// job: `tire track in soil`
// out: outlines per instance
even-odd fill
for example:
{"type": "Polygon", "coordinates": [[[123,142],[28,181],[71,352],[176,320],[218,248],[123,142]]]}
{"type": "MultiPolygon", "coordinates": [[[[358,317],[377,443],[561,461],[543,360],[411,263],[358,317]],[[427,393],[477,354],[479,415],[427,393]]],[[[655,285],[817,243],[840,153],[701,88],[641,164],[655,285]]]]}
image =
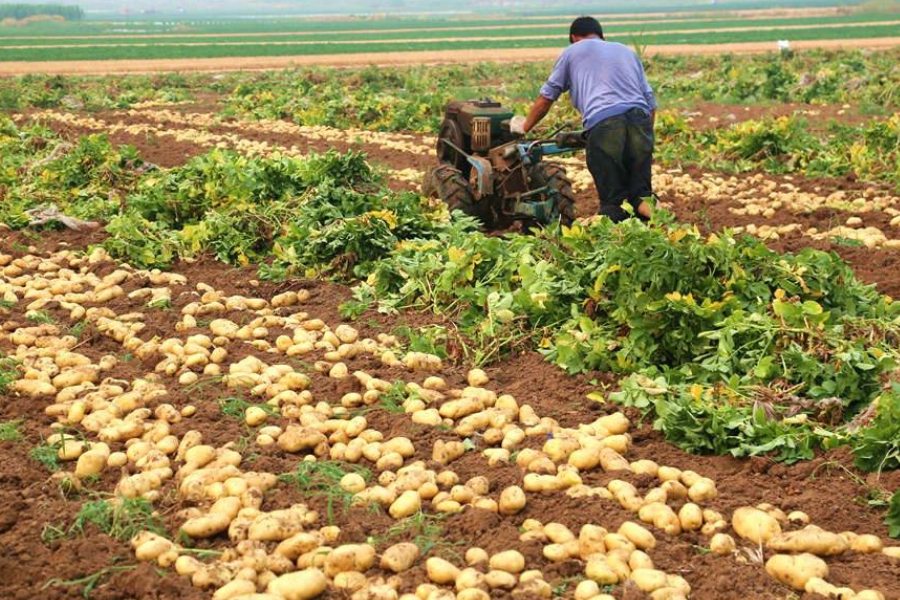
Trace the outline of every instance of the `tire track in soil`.
{"type": "MultiPolygon", "coordinates": [[[[0,421],[24,417],[26,443],[0,443],[0,502],[17,509],[15,519],[0,520],[0,544],[6,551],[0,558],[0,567],[15,578],[0,580],[0,597],[22,600],[38,597],[53,600],[75,597],[72,591],[59,588],[40,589],[49,578],[78,578],[104,567],[121,556],[125,565],[134,563],[128,545],[91,531],[89,537],[44,547],[38,535],[44,523],[70,520],[78,503],[62,499],[57,488],[27,455],[27,448],[49,432],[50,418],[43,414],[41,403],[16,400],[7,395],[0,404],[0,421]]],[[[836,465],[853,466],[846,451],[831,452],[811,462],[787,467],[762,458],[748,460],[688,455],[669,444],[631,411],[634,444],[628,458],[649,458],[671,466],[695,470],[715,479],[721,495],[709,507],[723,511],[766,500],[786,510],[803,509],[820,527],[884,535],[881,513],[854,500],[867,491],[836,465]]],[[[453,554],[457,544],[479,545],[491,552],[517,547],[551,582],[582,573],[583,566],[575,560],[551,565],[543,556],[541,544],[518,542],[519,527],[526,518],[560,522],[572,528],[591,521],[612,528],[633,516],[613,502],[585,502],[557,494],[529,494],[529,506],[513,519],[482,511],[468,510],[441,520],[443,545],[436,552],[453,554]]],[[[565,426],[590,421],[611,410],[586,399],[585,394],[597,387],[596,379],[612,385],[616,378],[599,373],[570,377],[532,351],[512,355],[487,370],[492,391],[509,393],[565,426]]],[[[770,579],[759,564],[699,553],[697,546],[706,541],[697,534],[669,537],[657,532],[659,546],[652,554],[659,568],[685,576],[693,584],[693,600],[737,600],[787,597],[787,590],[770,579]]],[[[281,284],[256,282],[253,267],[234,268],[206,259],[174,268],[189,278],[189,285],[174,288],[172,311],[147,311],[141,303],[123,298],[110,307],[117,312],[140,310],[148,315],[148,331],[170,331],[180,316],[180,308],[193,299],[191,286],[202,281],[228,293],[250,290],[264,298],[289,287],[305,287],[313,293],[307,307],[313,315],[338,324],[337,304],[350,294],[346,287],[302,279],[281,284]]],[[[114,576],[91,595],[100,600],[207,599],[210,594],[191,587],[188,580],[170,573],[161,577],[152,567],[146,565],[114,576]]],[[[882,555],[830,557],[833,583],[859,588],[876,587],[893,600],[900,598],[900,564],[882,555]]],[[[219,446],[236,439],[243,426],[218,414],[213,392],[172,386],[168,403],[198,405],[198,415],[183,421],[181,427],[203,432],[205,442],[219,446]]],[[[435,469],[430,454],[435,439],[456,439],[453,434],[412,424],[406,416],[375,411],[367,415],[371,426],[384,432],[409,436],[417,450],[416,457],[435,469]]],[[[371,535],[382,535],[395,522],[384,515],[353,509],[336,513],[336,522],[342,529],[341,543],[365,542],[371,535]]],[[[470,452],[448,466],[463,479],[488,474],[493,496],[507,485],[521,483],[522,472],[508,464],[485,471],[484,459],[470,452]]],[[[370,313],[353,323],[364,336],[409,322],[414,326],[435,318],[414,314],[392,317],[370,313]]],[[[48,232],[39,244],[40,249],[79,248],[102,240],[102,233],[48,232]]],[[[305,497],[289,486],[279,486],[266,497],[266,505],[281,506],[303,501],[325,514],[324,500],[305,497]]],[[[299,459],[261,448],[251,468],[283,472],[299,459]]],[[[346,381],[316,380],[316,399],[336,402],[346,390],[346,381]]],[[[358,367],[387,380],[410,374],[369,360],[358,367]]],[[[153,365],[123,362],[114,375],[125,378],[137,377],[153,365]]],[[[452,387],[464,384],[466,369],[458,365],[441,374],[452,387]]],[[[35,242],[14,232],[0,246],[3,252],[35,242]]],[[[79,351],[103,354],[111,349],[100,337],[92,340],[79,351]]],[[[403,575],[404,589],[423,579],[424,569],[420,565],[403,575]]],[[[890,488],[900,485],[900,472],[867,482],[890,488]]],[[[616,595],[623,600],[640,600],[647,597],[625,585],[616,595]]],[[[585,482],[595,485],[612,479],[615,474],[590,472],[585,482]]],[[[108,471],[97,487],[114,485],[115,474],[108,471]]],[[[164,502],[161,508],[167,516],[183,506],[164,502]]],[[[408,540],[409,533],[394,538],[391,543],[408,540]]],[[[420,373],[411,377],[420,382],[428,374],[420,373]]],[[[635,481],[639,487],[649,487],[650,481],[635,481]]],[[[22,320],[20,307],[11,319],[22,320]]],[[[337,600],[335,592],[322,597],[337,600]]]]}

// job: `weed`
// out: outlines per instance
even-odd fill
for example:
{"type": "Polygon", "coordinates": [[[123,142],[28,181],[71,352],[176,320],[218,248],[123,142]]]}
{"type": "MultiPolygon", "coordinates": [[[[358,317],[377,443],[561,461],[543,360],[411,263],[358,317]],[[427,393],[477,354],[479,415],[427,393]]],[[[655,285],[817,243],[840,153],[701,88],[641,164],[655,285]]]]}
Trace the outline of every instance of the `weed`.
{"type": "Polygon", "coordinates": [[[57,472],[60,468],[58,452],[60,447],[60,444],[41,444],[31,449],[30,453],[30,457],[38,462],[51,472],[57,472]]]}
{"type": "Polygon", "coordinates": [[[68,538],[67,530],[61,525],[48,524],[44,525],[40,536],[43,543],[47,545],[50,545],[58,541],[68,538]]]}
{"type": "Polygon", "coordinates": [[[406,382],[400,380],[396,380],[387,391],[379,395],[378,401],[384,410],[394,414],[401,414],[405,413],[405,409],[403,405],[410,396],[406,389],[406,382]]]}
{"type": "Polygon", "coordinates": [[[55,324],[56,320],[48,313],[45,311],[39,310],[34,311],[29,311],[26,315],[27,320],[37,324],[55,324]]]}
{"type": "Polygon", "coordinates": [[[9,387],[19,376],[18,368],[19,362],[11,357],[0,358],[0,394],[6,393],[9,387]]]}
{"type": "Polygon", "coordinates": [[[8,311],[15,307],[17,303],[14,301],[4,299],[0,299],[0,309],[8,311]]]}
{"type": "Polygon", "coordinates": [[[0,423],[0,441],[5,441],[14,442],[23,440],[23,436],[19,428],[23,421],[20,420],[7,421],[9,422],[0,423]]]}
{"type": "Polygon", "coordinates": [[[85,320],[81,320],[83,321],[79,321],[70,327],[69,332],[71,335],[78,339],[81,338],[89,323],[85,320]]]}
{"type": "Polygon", "coordinates": [[[199,549],[184,547],[179,548],[179,554],[191,554],[197,557],[201,560],[220,557],[223,553],[223,551],[210,549],[199,549]]]}
{"type": "Polygon", "coordinates": [[[81,587],[81,597],[89,599],[92,591],[106,580],[110,576],[117,573],[136,569],[138,565],[120,565],[106,567],[79,579],[66,580],[54,579],[47,581],[41,589],[45,590],[51,587],[63,587],[67,588],[76,587],[81,587]]]}
{"type": "Polygon", "coordinates": [[[389,543],[393,540],[399,538],[408,539],[418,547],[424,555],[435,549],[442,549],[447,550],[459,545],[463,545],[462,542],[450,542],[444,539],[441,521],[445,518],[446,514],[428,514],[421,511],[413,515],[399,521],[389,528],[385,535],[370,538],[369,543],[377,547],[389,543]]]}
{"type": "Polygon", "coordinates": [[[205,376],[200,378],[192,384],[185,386],[184,391],[189,394],[195,391],[206,389],[222,382],[222,376],[217,375],[215,376],[205,376]]]}
{"type": "Polygon", "coordinates": [[[348,509],[352,501],[354,494],[346,491],[340,485],[341,479],[349,473],[356,473],[368,482],[371,478],[371,472],[364,467],[338,461],[309,462],[303,461],[298,464],[296,471],[282,474],[278,476],[279,481],[295,485],[302,491],[313,496],[324,497],[326,501],[328,522],[334,524],[334,510],[335,504],[340,504],[344,511],[348,509]]]}
{"type": "Polygon", "coordinates": [[[172,310],[171,298],[164,297],[152,300],[147,303],[147,307],[151,309],[168,310],[172,310]]]}
{"type": "Polygon", "coordinates": [[[250,403],[239,397],[228,397],[217,400],[219,407],[223,415],[236,419],[243,420],[247,409],[253,407],[257,407],[265,411],[270,417],[278,414],[277,410],[272,406],[267,404],[256,404],[250,403]]]}
{"type": "Polygon", "coordinates": [[[111,537],[125,541],[129,540],[142,531],[151,531],[162,534],[164,530],[160,519],[154,512],[152,504],[144,498],[130,498],[118,497],[110,500],[100,499],[89,501],[83,504],[67,532],[68,536],[85,535],[85,527],[92,524],[111,537]]]}
{"type": "Polygon", "coordinates": [[[584,578],[577,576],[571,576],[552,581],[552,593],[554,597],[558,597],[565,596],[571,586],[579,582],[584,578]]]}
{"type": "Polygon", "coordinates": [[[889,535],[894,538],[900,538],[900,490],[898,490],[892,497],[888,505],[888,511],[884,521],[885,524],[888,528],[889,535]]]}

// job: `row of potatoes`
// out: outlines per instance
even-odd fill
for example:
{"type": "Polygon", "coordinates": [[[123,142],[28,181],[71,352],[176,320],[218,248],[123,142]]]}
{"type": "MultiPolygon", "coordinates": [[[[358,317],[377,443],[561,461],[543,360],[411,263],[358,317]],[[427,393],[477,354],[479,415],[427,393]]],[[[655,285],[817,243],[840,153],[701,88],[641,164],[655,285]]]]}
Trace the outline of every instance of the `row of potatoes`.
{"type": "MultiPolygon", "coordinates": [[[[291,429],[295,440],[312,431],[318,434],[316,445],[286,442],[286,446],[308,454],[334,457],[333,450],[373,461],[381,472],[377,487],[348,475],[341,485],[359,496],[359,502],[380,502],[394,518],[402,519],[421,510],[423,501],[430,501],[435,509],[453,513],[468,505],[511,515],[523,510],[529,493],[566,489],[567,493],[597,495],[614,500],[669,534],[706,527],[729,553],[734,541],[721,532],[724,521],[719,514],[694,504],[715,498],[715,483],[690,471],[681,471],[646,461],[627,462],[624,457],[630,445],[627,419],[617,413],[575,429],[562,429],[551,419],[542,419],[530,407],[485,389],[487,377],[482,370],[469,372],[469,388],[452,391],[440,377],[430,376],[423,385],[409,384],[405,407],[413,420],[424,411],[436,411],[440,420],[431,424],[451,426],[459,436],[483,435],[492,447],[483,452],[488,461],[504,460],[503,452],[515,451],[530,434],[548,437],[541,451],[520,449],[515,460],[526,472],[522,487],[510,486],[495,500],[487,496],[489,481],[482,477],[460,484],[451,471],[432,472],[422,463],[403,464],[416,453],[409,439],[383,440],[380,433],[367,428],[364,418],[348,419],[345,406],[295,404],[300,430],[274,426],[265,433],[275,444],[291,429]],[[610,470],[657,476],[662,484],[641,498],[632,484],[617,479],[603,488],[586,488],[577,473],[599,467],[610,470]],[[690,499],[677,514],[666,502],[690,499]]],[[[300,505],[271,514],[260,511],[262,495],[275,481],[271,474],[243,473],[239,468],[240,454],[231,449],[203,446],[196,431],[179,440],[169,433],[168,425],[187,415],[168,404],[159,404],[154,412],[146,408],[166,395],[165,387],[151,376],[130,386],[97,381],[102,369],[85,369],[90,361],[72,351],[71,339],[63,344],[57,330],[47,329],[27,332],[18,349],[44,350],[44,356],[25,356],[26,362],[49,357],[47,349],[63,348],[53,366],[56,375],[76,369],[95,373],[81,381],[67,381],[48,410],[68,425],[86,423],[96,435],[105,429],[104,440],[89,444],[61,436],[64,459],[83,461],[82,474],[100,465],[126,467],[129,472],[118,485],[121,494],[156,499],[164,482],[175,476],[183,497],[207,509],[191,508],[183,514],[185,533],[199,537],[227,532],[237,545],[283,543],[295,535],[310,548],[289,564],[281,560],[253,590],[271,588],[273,594],[292,594],[289,582],[301,572],[313,577],[322,566],[320,555],[328,556],[338,532],[322,527],[312,540],[307,537],[319,516],[300,505]],[[125,443],[123,452],[110,452],[110,444],[125,443]],[[172,460],[181,467],[173,474],[172,460]]],[[[649,531],[634,522],[615,533],[603,533],[603,553],[582,554],[559,529],[526,529],[523,540],[546,536],[545,557],[592,557],[585,562],[587,579],[579,588],[580,597],[595,597],[593,585],[611,583],[611,571],[620,582],[627,564],[629,579],[656,598],[678,598],[690,593],[685,581],[656,571],[645,552],[656,544],[649,531]]],[[[186,555],[179,555],[183,572],[192,570],[204,587],[220,587],[220,599],[249,588],[218,562],[207,566],[186,555]]],[[[134,315],[124,318],[92,306],[94,322],[107,326],[107,334],[125,344],[137,338],[139,321],[134,315]]],[[[439,372],[442,366],[436,356],[409,354],[402,361],[383,356],[391,350],[380,349],[383,362],[417,370],[439,372]]],[[[352,592],[362,598],[391,597],[391,582],[362,582],[358,575],[339,578],[361,586],[352,592]]],[[[360,398],[342,399],[342,404],[372,403],[385,388],[372,377],[359,372],[353,374],[362,387],[360,398]]],[[[288,375],[253,358],[234,372],[266,373],[265,389],[254,385],[260,396],[281,381],[268,375],[288,375]]],[[[438,442],[431,456],[437,464],[448,465],[466,450],[462,442],[438,442]]],[[[542,578],[527,570],[519,582],[543,591],[542,578]]],[[[480,586],[456,591],[476,599],[492,587],[482,580],[480,586]]],[[[417,589],[417,597],[447,597],[448,589],[417,589]]],[[[332,333],[343,345],[357,342],[346,327],[332,333]]],[[[119,271],[109,281],[94,281],[93,286],[117,286],[126,280],[119,271]]],[[[827,573],[820,570],[803,584],[822,587],[827,573]]],[[[162,564],[171,564],[172,547],[156,556],[162,564]]],[[[20,279],[9,291],[17,295],[29,292],[20,279]]],[[[430,560],[429,573],[447,571],[446,565],[430,560]]],[[[270,310],[264,303],[244,304],[243,310],[270,310]]],[[[496,574],[487,581],[509,585],[509,579],[496,574]]],[[[314,327],[303,331],[322,331],[328,329],[309,319],[314,327]]],[[[139,553],[143,558],[152,555],[152,546],[139,553]]],[[[188,338],[180,347],[205,340],[188,338]]],[[[54,270],[44,267],[43,280],[54,270]]],[[[877,597],[861,591],[861,598],[877,597]]],[[[157,549],[165,544],[154,539],[157,549]]]]}

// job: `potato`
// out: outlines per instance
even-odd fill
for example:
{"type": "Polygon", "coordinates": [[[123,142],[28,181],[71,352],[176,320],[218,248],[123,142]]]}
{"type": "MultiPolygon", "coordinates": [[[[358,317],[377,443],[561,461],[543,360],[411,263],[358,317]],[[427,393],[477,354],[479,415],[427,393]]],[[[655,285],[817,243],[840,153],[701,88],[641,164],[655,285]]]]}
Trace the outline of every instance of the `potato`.
{"type": "Polygon", "coordinates": [[[780,534],[770,538],[766,543],[766,547],[777,552],[808,553],[820,556],[827,556],[840,554],[847,550],[848,544],[844,538],[837,534],[823,530],[815,525],[810,525],[800,530],[780,534]]]}
{"type": "Polygon", "coordinates": [[[14,392],[22,395],[26,395],[35,398],[42,396],[49,396],[57,394],[57,389],[49,383],[44,381],[28,379],[20,379],[14,383],[12,388],[14,392]]]}
{"type": "Polygon", "coordinates": [[[804,525],[809,524],[810,520],[809,516],[805,513],[801,511],[794,511],[787,515],[787,518],[790,522],[795,523],[803,524],[804,525]]]}
{"type": "Polygon", "coordinates": [[[245,414],[245,423],[251,427],[255,427],[264,424],[268,417],[268,413],[262,408],[258,406],[251,406],[246,409],[245,414]]]}
{"type": "Polygon", "coordinates": [[[467,375],[467,381],[470,386],[475,387],[481,387],[485,384],[488,383],[489,379],[486,373],[481,369],[477,368],[469,371],[467,375]]]}
{"type": "Polygon", "coordinates": [[[638,515],[641,521],[652,524],[656,527],[664,530],[667,534],[676,535],[681,532],[681,524],[678,516],[671,507],[664,503],[656,502],[657,503],[646,504],[639,508],[638,515]]]}
{"type": "Polygon", "coordinates": [[[576,539],[575,534],[565,526],[559,523],[549,523],[543,527],[543,533],[551,542],[562,544],[576,539]]]}
{"type": "Polygon", "coordinates": [[[518,486],[509,486],[502,491],[499,500],[499,512],[503,515],[513,515],[522,511],[525,507],[527,502],[525,492],[518,486]]]}
{"type": "Polygon", "coordinates": [[[328,580],[322,572],[316,568],[306,569],[282,575],[271,581],[267,587],[267,592],[281,596],[286,600],[310,600],[322,594],[328,586],[328,580]]]}
{"type": "Polygon", "coordinates": [[[429,579],[436,584],[441,585],[449,584],[455,582],[461,571],[451,563],[439,557],[431,557],[426,562],[426,572],[429,579]]]}
{"type": "Polygon", "coordinates": [[[575,600],[589,600],[600,594],[600,587],[595,581],[588,579],[580,582],[576,588],[574,596],[575,600]]]}
{"type": "Polygon", "coordinates": [[[305,554],[314,550],[323,544],[323,540],[321,535],[317,533],[303,532],[299,532],[279,543],[275,550],[275,554],[283,556],[295,562],[300,555],[305,554]]]}
{"type": "Polygon", "coordinates": [[[138,561],[155,561],[163,554],[172,550],[176,547],[171,541],[161,537],[156,537],[142,544],[135,549],[135,556],[138,561]]]}
{"type": "Polygon", "coordinates": [[[490,595],[483,590],[476,588],[469,588],[461,591],[456,595],[456,600],[490,600],[490,595]]]}
{"type": "Polygon", "coordinates": [[[652,533],[640,525],[626,520],[619,528],[619,533],[626,538],[639,549],[644,550],[655,548],[656,544],[656,540],[652,533]]]}
{"type": "Polygon", "coordinates": [[[885,600],[885,596],[881,592],[874,590],[862,590],[856,593],[854,600],[885,600]]]}
{"type": "Polygon", "coordinates": [[[773,517],[759,509],[748,507],[742,507],[734,511],[732,519],[732,526],[738,535],[756,544],[764,544],[772,538],[781,534],[782,530],[777,520],[773,517]]]}
{"type": "Polygon", "coordinates": [[[495,554],[490,558],[489,565],[492,570],[497,570],[504,571],[515,574],[519,573],[525,569],[525,558],[521,553],[515,550],[509,550],[495,554]]]}
{"type": "Polygon", "coordinates": [[[618,471],[631,471],[631,464],[618,452],[614,448],[605,447],[600,449],[599,454],[599,461],[602,468],[605,472],[618,471]]]}
{"type": "Polygon", "coordinates": [[[882,554],[892,558],[900,559],[900,547],[884,547],[882,550],[882,554]]]}
{"type": "Polygon", "coordinates": [[[866,553],[874,553],[881,552],[883,548],[883,542],[879,537],[871,534],[865,534],[858,536],[850,542],[850,549],[857,552],[866,553]]]}
{"type": "Polygon", "coordinates": [[[487,552],[481,548],[475,547],[467,549],[465,556],[466,564],[470,566],[483,563],[487,563],[489,559],[489,556],[487,552]]]}
{"type": "Polygon", "coordinates": [[[457,593],[467,589],[483,587],[485,585],[484,580],[485,577],[483,573],[471,567],[467,567],[461,571],[459,576],[456,581],[456,587],[457,593]]]}
{"type": "Polygon", "coordinates": [[[324,570],[326,576],[333,577],[339,573],[346,572],[365,572],[375,564],[376,554],[375,548],[367,544],[348,544],[339,547],[329,553],[325,560],[324,570]]]}
{"type": "Polygon", "coordinates": [[[585,575],[593,581],[602,586],[609,585],[616,585],[619,581],[619,576],[607,563],[605,559],[599,558],[588,560],[585,570],[585,575]]]}
{"type": "Polygon", "coordinates": [[[99,474],[106,466],[109,455],[108,448],[106,452],[100,452],[93,449],[79,456],[75,471],[75,476],[81,479],[87,477],[99,474]]]}
{"type": "Polygon", "coordinates": [[[694,531],[700,528],[703,524],[703,514],[701,509],[697,504],[691,503],[687,503],[682,506],[678,513],[679,520],[683,531],[694,531]]]}
{"type": "Polygon", "coordinates": [[[389,514],[395,519],[399,520],[410,516],[417,512],[421,509],[421,498],[416,490],[407,490],[400,495],[391,505],[389,509],[389,514]]]}
{"type": "Polygon", "coordinates": [[[232,521],[228,514],[220,513],[216,513],[187,520],[181,527],[181,531],[192,538],[201,539],[212,537],[226,530],[232,521]]]}
{"type": "Polygon", "coordinates": [[[238,597],[256,593],[256,587],[253,582],[239,579],[235,579],[221,587],[213,594],[213,600],[232,600],[238,597]]]}
{"type": "Polygon", "coordinates": [[[333,583],[334,588],[340,592],[349,593],[351,594],[365,587],[367,583],[367,578],[363,573],[352,571],[338,573],[334,578],[333,583]]]}
{"type": "Polygon", "coordinates": [[[553,562],[562,562],[569,559],[570,555],[566,545],[560,544],[552,543],[545,546],[544,547],[542,552],[544,557],[553,562]]]}
{"type": "Polygon", "coordinates": [[[659,589],[667,586],[667,573],[654,569],[638,569],[631,572],[629,577],[637,586],[641,590],[646,593],[651,593],[659,589]]]}
{"type": "Polygon", "coordinates": [[[381,562],[381,568],[396,573],[400,573],[409,570],[415,563],[418,560],[420,552],[418,547],[412,543],[398,543],[386,549],[382,555],[381,562]]]}
{"type": "Polygon", "coordinates": [[[491,588],[510,589],[514,588],[517,582],[517,577],[513,574],[505,571],[495,570],[490,570],[485,577],[485,583],[491,588]]]}
{"type": "Polygon", "coordinates": [[[696,503],[702,503],[716,498],[718,494],[714,481],[707,478],[701,478],[691,485],[689,486],[688,495],[691,500],[696,503]]]}
{"type": "Polygon", "coordinates": [[[822,559],[812,554],[805,553],[796,556],[792,555],[776,554],[767,561],[765,567],[767,573],[777,580],[798,590],[804,590],[807,583],[810,579],[816,577],[824,579],[828,576],[828,566],[822,559]]]}
{"type": "Polygon", "coordinates": [[[731,554],[736,548],[735,540],[729,535],[724,533],[717,533],[712,538],[710,542],[710,549],[713,553],[721,555],[731,554]]]}
{"type": "Polygon", "coordinates": [[[348,473],[340,479],[340,487],[345,491],[349,493],[357,493],[363,491],[366,487],[366,481],[362,476],[356,473],[348,473]]]}

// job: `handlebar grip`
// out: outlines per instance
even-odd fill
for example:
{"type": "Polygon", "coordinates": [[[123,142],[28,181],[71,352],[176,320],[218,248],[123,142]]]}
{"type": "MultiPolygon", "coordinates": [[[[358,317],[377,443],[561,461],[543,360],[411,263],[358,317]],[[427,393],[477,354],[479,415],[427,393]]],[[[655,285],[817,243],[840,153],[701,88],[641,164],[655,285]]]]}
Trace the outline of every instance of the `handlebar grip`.
{"type": "Polygon", "coordinates": [[[582,148],[586,147],[588,131],[580,131],[563,132],[556,135],[556,143],[558,147],[582,148]]]}

